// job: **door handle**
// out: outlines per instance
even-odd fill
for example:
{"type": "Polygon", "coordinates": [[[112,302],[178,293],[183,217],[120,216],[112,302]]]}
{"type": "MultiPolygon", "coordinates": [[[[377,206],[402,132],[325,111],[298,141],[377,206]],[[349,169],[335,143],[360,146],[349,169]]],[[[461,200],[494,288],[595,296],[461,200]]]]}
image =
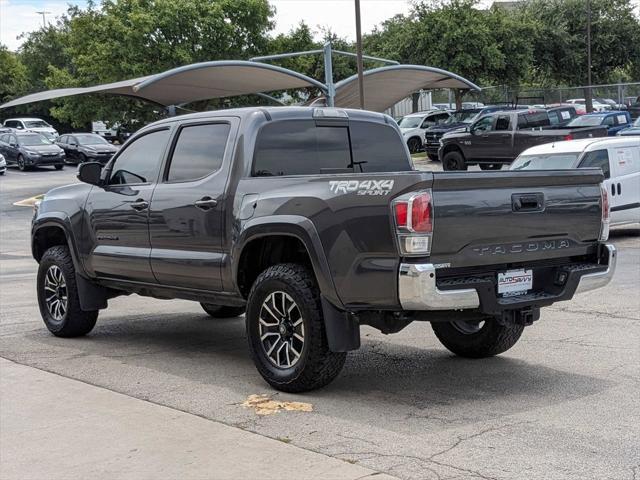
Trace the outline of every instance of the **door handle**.
{"type": "Polygon", "coordinates": [[[143,199],[138,199],[130,204],[131,208],[136,209],[134,210],[141,211],[146,209],[149,207],[149,203],[143,199]]]}
{"type": "Polygon", "coordinates": [[[617,186],[617,194],[620,195],[621,195],[621,183],[618,183],[617,186]]]}
{"type": "Polygon", "coordinates": [[[199,200],[194,203],[194,206],[202,210],[208,210],[216,206],[218,202],[210,197],[206,196],[199,200]]]}

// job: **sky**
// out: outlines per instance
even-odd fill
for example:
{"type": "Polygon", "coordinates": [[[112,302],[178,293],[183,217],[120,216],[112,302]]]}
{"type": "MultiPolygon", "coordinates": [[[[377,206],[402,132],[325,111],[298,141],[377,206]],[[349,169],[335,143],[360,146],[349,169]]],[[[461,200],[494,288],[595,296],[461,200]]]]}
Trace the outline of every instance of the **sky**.
{"type": "MultiPolygon", "coordinates": [[[[339,36],[352,40],[355,38],[355,13],[353,0],[269,0],[276,9],[275,22],[276,22],[275,33],[285,33],[303,21],[318,33],[321,27],[328,27],[339,36]]],[[[21,45],[21,40],[17,38],[21,33],[35,30],[43,25],[42,15],[35,12],[47,11],[46,22],[54,22],[55,18],[66,11],[69,3],[85,7],[86,1],[82,0],[0,0],[0,43],[15,51],[21,45]]],[[[363,33],[369,32],[383,21],[399,13],[408,13],[410,8],[410,0],[361,0],[362,26],[363,33]]]]}

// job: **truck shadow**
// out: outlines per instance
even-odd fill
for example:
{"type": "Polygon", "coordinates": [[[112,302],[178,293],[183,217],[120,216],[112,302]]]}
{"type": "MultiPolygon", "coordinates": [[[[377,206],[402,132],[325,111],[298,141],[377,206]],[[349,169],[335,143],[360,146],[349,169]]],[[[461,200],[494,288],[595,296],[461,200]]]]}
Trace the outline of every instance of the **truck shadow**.
{"type": "MultiPolygon", "coordinates": [[[[380,335],[363,336],[362,349],[349,354],[343,373],[330,385],[321,390],[301,395],[279,394],[281,398],[289,398],[313,403],[330,415],[369,424],[372,418],[391,429],[400,430],[417,425],[455,425],[548,406],[595,394],[609,388],[614,382],[544,366],[544,356],[524,360],[517,358],[518,346],[502,356],[481,360],[468,360],[455,357],[436,343],[427,325],[421,325],[420,338],[424,339],[424,348],[388,341],[380,335]]],[[[217,392],[225,391],[239,403],[252,393],[276,394],[259,376],[249,356],[245,335],[243,318],[215,320],[195,313],[170,314],[164,313],[152,317],[148,314],[109,317],[98,323],[93,333],[82,339],[61,339],[51,336],[43,330],[26,335],[39,344],[46,357],[33,356],[34,360],[20,362],[43,368],[38,362],[44,362],[47,370],[180,408],[163,396],[167,389],[180,392],[182,400],[197,403],[197,397],[205,393],[214,403],[217,392]],[[147,379],[131,385],[130,367],[150,372],[147,379]],[[162,392],[158,389],[157,382],[163,383],[162,392]]],[[[8,359],[14,357],[4,344],[3,349],[8,359]]],[[[210,412],[201,412],[196,409],[192,413],[208,416],[210,412]]],[[[415,343],[414,337],[405,340],[415,343]]]]}

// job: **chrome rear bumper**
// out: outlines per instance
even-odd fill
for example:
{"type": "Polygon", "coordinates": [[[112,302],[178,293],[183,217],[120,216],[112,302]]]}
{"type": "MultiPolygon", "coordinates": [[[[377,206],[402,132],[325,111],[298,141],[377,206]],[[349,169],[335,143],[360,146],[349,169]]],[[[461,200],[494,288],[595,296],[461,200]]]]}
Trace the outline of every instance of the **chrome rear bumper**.
{"type": "MultiPolygon", "coordinates": [[[[473,309],[480,307],[480,298],[475,288],[448,290],[440,290],[436,283],[436,270],[433,264],[414,264],[402,263],[399,270],[398,285],[398,292],[400,304],[404,310],[450,310],[473,309]]],[[[617,255],[615,247],[610,244],[604,244],[599,264],[593,264],[594,269],[606,265],[606,270],[590,273],[575,273],[562,294],[554,294],[551,302],[569,300],[574,294],[581,293],[603,287],[609,283],[614,274],[616,265],[617,255]]],[[[486,309],[490,299],[484,298],[483,304],[486,309]]]]}

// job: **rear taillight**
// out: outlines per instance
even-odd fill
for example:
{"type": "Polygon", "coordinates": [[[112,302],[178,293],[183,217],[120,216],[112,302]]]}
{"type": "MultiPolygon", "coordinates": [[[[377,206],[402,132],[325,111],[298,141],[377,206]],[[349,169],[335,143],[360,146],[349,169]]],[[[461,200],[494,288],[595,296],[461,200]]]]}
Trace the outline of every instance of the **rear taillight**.
{"type": "Polygon", "coordinates": [[[573,136],[570,132],[569,134],[565,135],[563,139],[566,141],[571,140],[573,140],[574,137],[573,136]]]}
{"type": "Polygon", "coordinates": [[[430,191],[420,191],[404,195],[395,199],[392,204],[393,208],[394,218],[400,253],[404,255],[428,255],[430,252],[433,227],[433,218],[432,199],[430,191]]]}
{"type": "Polygon", "coordinates": [[[603,183],[600,184],[601,194],[601,229],[599,239],[601,241],[606,241],[609,235],[610,217],[610,211],[609,198],[607,189],[603,183]]]}

